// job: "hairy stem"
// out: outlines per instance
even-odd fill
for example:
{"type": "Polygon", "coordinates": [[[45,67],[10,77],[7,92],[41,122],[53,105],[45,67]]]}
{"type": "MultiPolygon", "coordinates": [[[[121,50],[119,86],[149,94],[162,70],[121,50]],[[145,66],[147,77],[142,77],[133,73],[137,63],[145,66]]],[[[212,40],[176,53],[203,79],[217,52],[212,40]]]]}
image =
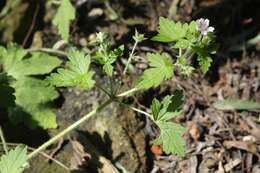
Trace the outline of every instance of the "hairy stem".
{"type": "Polygon", "coordinates": [[[117,95],[117,97],[121,97],[128,96],[133,93],[139,90],[137,89],[139,88],[133,88],[129,90],[117,95]]]}
{"type": "Polygon", "coordinates": [[[108,91],[98,84],[96,82],[95,86],[99,89],[101,90],[110,97],[112,97],[111,93],[108,92],[110,91],[108,91]]]}
{"type": "Polygon", "coordinates": [[[3,146],[5,153],[6,154],[8,154],[8,147],[7,147],[5,139],[4,134],[0,125],[0,136],[3,146]]]}
{"type": "Polygon", "coordinates": [[[67,58],[68,54],[67,53],[63,51],[57,50],[50,48],[33,48],[31,49],[26,49],[30,52],[43,52],[53,54],[60,56],[66,56],[67,58]]]}
{"type": "Polygon", "coordinates": [[[110,91],[111,94],[114,95],[113,80],[112,76],[110,77],[109,75],[109,79],[110,91]]]}
{"type": "Polygon", "coordinates": [[[49,146],[51,145],[70,132],[75,129],[91,117],[102,110],[114,100],[110,99],[98,107],[82,117],[82,118],[77,121],[59,133],[43,144],[35,150],[28,155],[28,160],[32,158],[45,149],[49,146]]]}
{"type": "Polygon", "coordinates": [[[152,115],[144,111],[137,108],[121,102],[117,102],[120,104],[128,108],[133,110],[134,111],[142,114],[145,115],[153,120],[153,119],[152,115]]]}
{"type": "Polygon", "coordinates": [[[178,57],[181,57],[182,55],[182,50],[183,49],[179,48],[179,53],[178,57]]]}
{"type": "Polygon", "coordinates": [[[138,43],[138,40],[135,41],[135,42],[132,50],[129,57],[123,72],[124,76],[125,75],[130,63],[131,63],[132,60],[134,56],[134,53],[138,43]]]}

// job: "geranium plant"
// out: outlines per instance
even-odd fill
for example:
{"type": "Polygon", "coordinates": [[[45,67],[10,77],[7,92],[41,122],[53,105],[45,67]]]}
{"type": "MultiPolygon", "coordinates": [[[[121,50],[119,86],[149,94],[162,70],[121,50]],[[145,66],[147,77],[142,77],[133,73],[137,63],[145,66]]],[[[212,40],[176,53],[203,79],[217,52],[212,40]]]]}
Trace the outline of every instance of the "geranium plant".
{"type": "MultiPolygon", "coordinates": [[[[43,80],[31,76],[36,75],[49,74],[52,70],[61,64],[60,60],[45,53],[32,53],[16,46],[12,45],[6,48],[2,47],[1,57],[0,61],[6,74],[14,79],[10,85],[14,90],[10,89],[16,98],[16,104],[30,115],[26,117],[14,117],[19,114],[11,114],[10,118],[14,120],[16,124],[22,121],[33,127],[37,125],[44,128],[56,127],[56,122],[50,107],[46,107],[46,103],[53,100],[58,97],[58,93],[54,88],[61,87],[79,87],[87,91],[96,87],[107,94],[108,99],[71,125],[43,144],[31,153],[26,154],[26,147],[20,146],[13,150],[6,151],[6,155],[2,156],[0,162],[0,171],[3,173],[20,173],[25,167],[27,162],[49,146],[73,130],[93,116],[94,116],[112,102],[116,102],[148,117],[157,125],[160,130],[160,135],[152,143],[162,146],[166,154],[172,153],[181,156],[185,155],[185,141],[182,137],[186,128],[179,124],[173,123],[171,119],[181,114],[184,97],[182,92],[178,90],[162,99],[163,100],[153,99],[149,113],[124,103],[124,98],[129,97],[138,91],[140,93],[153,87],[157,87],[164,81],[172,78],[175,73],[179,73],[185,76],[189,76],[198,69],[204,73],[207,72],[212,62],[211,54],[215,53],[214,39],[214,28],[209,26],[209,19],[201,19],[187,23],[175,22],[165,18],[161,17],[159,21],[159,25],[158,34],[152,40],[160,42],[169,43],[173,49],[178,51],[177,57],[172,57],[165,53],[147,53],[146,56],[149,62],[149,66],[132,86],[129,90],[121,91],[122,89],[114,86],[121,86],[115,80],[113,63],[123,55],[124,46],[112,49],[109,43],[108,37],[103,33],[98,33],[96,38],[96,51],[92,54],[88,54],[72,47],[68,52],[62,52],[68,59],[65,65],[49,75],[43,80]],[[108,78],[108,87],[99,86],[94,79],[95,71],[91,69],[93,63],[98,64],[108,78]],[[29,96],[26,85],[31,85],[37,89],[39,94],[33,103],[22,100],[29,96]],[[42,121],[41,117],[41,113],[48,113],[52,118],[42,121]],[[195,57],[199,68],[191,64],[191,59],[195,57]],[[44,56],[47,66],[41,66],[43,60],[38,57],[44,56]],[[12,57],[7,60],[5,56],[12,57]],[[32,124],[32,121],[40,124],[32,124]]],[[[127,75],[129,65],[134,57],[134,50],[139,42],[145,39],[143,35],[136,32],[134,36],[135,45],[129,56],[123,75],[127,75]]],[[[59,17],[55,17],[54,23],[59,27],[59,17]]],[[[59,8],[66,8],[63,6],[71,6],[64,1],[59,8]]],[[[17,111],[14,106],[10,106],[10,113],[17,111]]],[[[68,30],[60,32],[66,34],[68,30]]],[[[62,9],[60,9],[59,14],[62,13],[62,9]]],[[[48,49],[41,49],[42,52],[48,49]]]]}

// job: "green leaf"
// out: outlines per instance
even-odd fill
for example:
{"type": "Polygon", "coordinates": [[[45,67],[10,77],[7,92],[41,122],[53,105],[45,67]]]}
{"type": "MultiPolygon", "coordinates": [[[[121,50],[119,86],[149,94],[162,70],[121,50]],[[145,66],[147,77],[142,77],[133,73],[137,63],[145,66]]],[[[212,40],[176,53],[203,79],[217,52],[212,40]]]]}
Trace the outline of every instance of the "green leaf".
{"type": "Polygon", "coordinates": [[[174,46],[171,47],[176,48],[183,48],[181,49],[188,48],[190,45],[190,41],[186,39],[179,39],[174,46]]]}
{"type": "Polygon", "coordinates": [[[113,72],[113,67],[110,63],[106,63],[103,65],[103,69],[105,73],[109,76],[112,76],[113,72]]]}
{"type": "Polygon", "coordinates": [[[165,55],[155,54],[148,53],[147,56],[150,63],[151,68],[148,69],[144,71],[144,73],[140,78],[138,82],[136,87],[139,89],[147,89],[151,87],[156,87],[164,80],[170,79],[173,75],[173,67],[172,60],[166,56],[165,55]]]}
{"type": "Polygon", "coordinates": [[[6,108],[12,106],[14,106],[15,101],[14,103],[15,98],[13,94],[14,93],[14,89],[11,87],[7,85],[4,85],[0,84],[0,107],[2,107],[6,108]]]}
{"type": "Polygon", "coordinates": [[[15,104],[15,99],[14,92],[15,92],[13,88],[10,86],[9,81],[9,77],[4,73],[0,73],[0,107],[5,108],[12,106],[16,105],[15,104]]]}
{"type": "Polygon", "coordinates": [[[11,70],[8,70],[8,74],[18,79],[19,77],[27,75],[41,75],[50,73],[54,68],[58,67],[61,63],[61,61],[57,58],[44,53],[33,53],[31,57],[18,62],[9,69],[11,70]]]}
{"type": "Polygon", "coordinates": [[[153,142],[158,145],[163,144],[163,148],[166,153],[175,153],[181,156],[185,155],[184,154],[185,142],[182,138],[183,133],[185,132],[185,128],[180,125],[168,121],[175,117],[181,114],[181,106],[183,102],[184,97],[183,96],[183,92],[178,90],[174,92],[174,95],[168,96],[165,97],[161,103],[156,99],[153,100],[151,108],[152,110],[153,119],[155,123],[159,127],[160,131],[160,136],[155,140],[153,142]]]}
{"type": "Polygon", "coordinates": [[[24,49],[15,44],[12,43],[8,45],[6,49],[4,47],[0,47],[0,61],[3,65],[4,71],[9,75],[15,78],[16,79],[18,79],[23,76],[30,75],[41,75],[50,73],[52,70],[61,64],[61,61],[57,58],[44,53],[32,53],[31,56],[25,57],[28,52],[24,49]]]}
{"type": "Polygon", "coordinates": [[[9,109],[9,118],[11,122],[15,125],[20,124],[18,123],[23,123],[29,127],[33,129],[35,128],[39,128],[39,127],[44,129],[57,128],[56,115],[54,112],[54,108],[53,110],[48,104],[37,104],[39,105],[35,104],[37,105],[33,105],[30,107],[23,108],[18,105],[16,107],[10,108],[9,109]]]}
{"type": "Polygon", "coordinates": [[[55,68],[61,64],[61,62],[58,58],[42,53],[34,53],[27,55],[27,51],[15,44],[9,44],[6,49],[4,47],[0,47],[0,61],[3,65],[3,68],[6,73],[12,77],[13,77],[17,80],[11,82],[11,88],[7,85],[0,84],[0,102],[1,106],[8,107],[10,120],[14,123],[19,123],[23,122],[29,126],[33,128],[37,127],[48,128],[57,128],[56,117],[52,107],[50,106],[50,102],[57,98],[59,95],[55,88],[51,86],[44,80],[31,77],[27,77],[30,75],[40,75],[47,74],[55,68]],[[16,105],[11,104],[14,98],[13,93],[14,91],[16,105]]]}
{"type": "Polygon", "coordinates": [[[146,39],[144,36],[144,34],[140,34],[137,30],[135,30],[135,34],[132,38],[136,41],[134,42],[140,42],[146,39]]]}
{"type": "Polygon", "coordinates": [[[188,29],[188,27],[181,24],[180,22],[176,23],[175,22],[170,20],[163,17],[160,17],[159,20],[159,31],[158,35],[154,36],[152,40],[163,42],[171,42],[176,41],[182,38],[184,38],[188,29]]]}
{"type": "Polygon", "coordinates": [[[199,63],[200,67],[200,68],[204,74],[205,73],[209,70],[209,69],[211,65],[212,61],[212,58],[210,56],[198,55],[198,58],[197,59],[199,63]]]}
{"type": "Polygon", "coordinates": [[[160,129],[160,136],[152,142],[157,145],[163,145],[163,149],[167,154],[172,153],[174,153],[180,156],[184,156],[185,150],[185,142],[182,137],[182,136],[186,130],[185,128],[178,124],[170,122],[160,121],[158,122],[156,122],[156,123],[160,129]]]}
{"type": "Polygon", "coordinates": [[[201,46],[197,46],[193,48],[195,51],[197,55],[197,60],[199,64],[200,68],[204,74],[205,73],[209,70],[209,69],[211,65],[212,61],[211,56],[210,58],[209,54],[204,46],[205,45],[199,45],[201,46]]]}
{"type": "Polygon", "coordinates": [[[41,127],[45,129],[50,128],[56,128],[57,126],[55,113],[53,112],[53,108],[49,107],[50,102],[57,98],[58,98],[59,94],[54,87],[50,86],[46,81],[29,77],[22,77],[12,85],[15,89],[16,103],[17,106],[9,109],[9,116],[12,122],[15,124],[23,122],[27,125],[32,128],[41,127]]]}
{"type": "Polygon", "coordinates": [[[59,33],[64,40],[68,41],[69,37],[70,22],[75,19],[75,9],[71,3],[70,0],[61,0],[61,2],[60,7],[59,7],[57,12],[53,20],[53,24],[56,26],[57,26],[59,33]]]}
{"type": "Polygon", "coordinates": [[[210,54],[214,54],[216,50],[216,44],[213,42],[211,37],[210,36],[206,36],[208,37],[203,38],[200,44],[192,47],[192,48],[195,52],[197,55],[197,60],[199,64],[200,68],[203,73],[206,73],[209,69],[211,65],[212,61],[212,57],[211,59],[210,54]]]}
{"type": "Polygon", "coordinates": [[[188,27],[190,33],[196,33],[197,31],[198,25],[196,21],[192,21],[192,23],[191,21],[188,27]]]}
{"type": "Polygon", "coordinates": [[[123,55],[124,47],[124,45],[120,45],[119,47],[114,49],[110,51],[109,52],[109,56],[107,62],[111,63],[110,64],[114,63],[117,59],[119,57],[123,55]]]}
{"type": "Polygon", "coordinates": [[[124,50],[124,46],[122,45],[112,50],[110,48],[109,41],[106,34],[101,32],[100,32],[98,33],[97,34],[97,46],[98,50],[95,53],[94,57],[95,62],[103,66],[103,70],[107,75],[111,77],[113,74],[113,68],[112,64],[116,61],[118,57],[122,56],[124,50]]]}
{"type": "Polygon", "coordinates": [[[53,86],[50,86],[46,81],[38,79],[31,77],[24,77],[19,79],[18,81],[14,82],[13,86],[15,89],[15,95],[17,99],[16,101],[20,104],[28,106],[28,107],[33,104],[42,104],[47,102],[52,101],[57,98],[58,98],[59,94],[58,93],[53,86]]]}
{"type": "Polygon", "coordinates": [[[59,87],[67,87],[78,86],[84,89],[90,89],[94,86],[95,82],[92,78],[94,74],[94,72],[93,71],[89,71],[89,67],[91,60],[90,61],[90,56],[85,56],[84,52],[82,52],[75,50],[71,50],[73,51],[70,51],[68,56],[69,60],[67,63],[68,69],[62,68],[58,68],[57,73],[53,73],[46,79],[53,85],[59,87]]]}
{"type": "Polygon", "coordinates": [[[183,106],[184,100],[185,98],[182,90],[175,90],[173,93],[173,95],[171,99],[171,104],[172,102],[171,106],[170,111],[175,111],[181,109],[182,104],[183,106]]]}
{"type": "Polygon", "coordinates": [[[3,64],[4,71],[8,72],[11,68],[23,59],[27,53],[27,51],[16,44],[12,43],[10,43],[9,45],[8,43],[6,50],[4,47],[0,47],[0,54],[1,64],[3,64]]]}
{"type": "Polygon", "coordinates": [[[169,96],[166,96],[161,103],[156,99],[153,100],[151,110],[152,108],[153,117],[155,121],[167,121],[181,113],[181,106],[183,103],[184,99],[183,92],[179,90],[176,90],[173,95],[169,96]]]}
{"type": "Polygon", "coordinates": [[[187,59],[183,56],[181,56],[177,58],[177,60],[174,65],[179,69],[181,74],[186,76],[190,76],[194,70],[194,67],[193,67],[187,63],[187,59]]]}
{"type": "Polygon", "coordinates": [[[159,112],[160,114],[161,106],[162,106],[160,102],[155,98],[156,99],[153,99],[151,107],[153,118],[155,120],[159,119],[158,118],[159,112]]]}
{"type": "Polygon", "coordinates": [[[260,103],[259,103],[252,101],[243,100],[235,99],[227,99],[229,100],[216,101],[213,105],[215,108],[223,110],[245,110],[260,109],[260,103]]]}
{"type": "Polygon", "coordinates": [[[0,159],[0,172],[3,173],[22,173],[22,172],[27,164],[27,158],[26,151],[27,153],[27,148],[23,146],[17,146],[14,150],[10,150],[6,155],[2,155],[0,159]]]}

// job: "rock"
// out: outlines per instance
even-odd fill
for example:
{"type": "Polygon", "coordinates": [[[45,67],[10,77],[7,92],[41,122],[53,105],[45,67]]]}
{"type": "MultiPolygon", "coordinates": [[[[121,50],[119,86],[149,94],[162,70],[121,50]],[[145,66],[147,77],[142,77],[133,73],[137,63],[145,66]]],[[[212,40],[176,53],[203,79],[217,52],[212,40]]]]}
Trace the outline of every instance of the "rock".
{"type": "MultiPolygon", "coordinates": [[[[103,157],[113,164],[113,166],[117,165],[132,173],[137,172],[139,173],[146,172],[146,152],[145,148],[146,146],[144,128],[144,121],[142,121],[142,117],[140,117],[132,111],[122,107],[115,103],[114,102],[97,115],[91,118],[74,132],[69,134],[69,139],[76,139],[84,148],[85,152],[90,154],[92,158],[103,157]]],[[[58,124],[60,125],[59,129],[50,131],[49,135],[53,136],[66,127],[71,124],[90,111],[94,107],[107,99],[105,95],[95,90],[93,91],[87,92],[77,89],[70,89],[62,91],[63,93],[65,100],[58,112],[58,124]]],[[[25,172],[30,173],[48,173],[49,170],[56,173],[62,172],[65,173],[63,168],[58,166],[53,162],[49,164],[39,157],[31,162],[32,167],[25,172]]],[[[71,148],[71,142],[66,141],[56,154],[55,158],[63,163],[69,168],[71,161],[74,156],[72,146],[71,148]]],[[[90,169],[94,170],[93,166],[96,167],[100,166],[97,162],[86,159],[85,163],[81,166],[85,172],[90,169]]],[[[94,171],[101,172],[102,169],[99,168],[94,171]]]]}

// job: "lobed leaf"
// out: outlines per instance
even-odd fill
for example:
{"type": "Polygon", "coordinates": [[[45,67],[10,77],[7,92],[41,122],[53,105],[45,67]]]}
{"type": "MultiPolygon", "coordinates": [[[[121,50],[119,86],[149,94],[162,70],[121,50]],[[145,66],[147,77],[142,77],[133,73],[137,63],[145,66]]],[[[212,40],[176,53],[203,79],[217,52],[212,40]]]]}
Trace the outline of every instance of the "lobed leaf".
{"type": "Polygon", "coordinates": [[[86,55],[82,52],[74,50],[73,50],[71,51],[70,51],[68,56],[69,60],[67,64],[68,68],[69,69],[62,68],[58,68],[57,73],[53,73],[48,77],[47,78],[48,82],[55,86],[60,87],[67,87],[78,86],[84,89],[90,89],[94,86],[95,82],[92,78],[94,74],[94,72],[93,71],[89,71],[89,67],[91,60],[90,61],[90,56],[84,56],[86,55]]]}
{"type": "Polygon", "coordinates": [[[12,76],[17,79],[23,76],[32,75],[41,75],[50,73],[54,68],[58,67],[61,63],[61,61],[57,58],[44,53],[33,53],[31,57],[18,62],[14,65],[8,70],[8,74],[12,76]]]}
{"type": "Polygon", "coordinates": [[[182,136],[186,130],[185,128],[180,125],[175,123],[162,121],[161,121],[156,122],[156,123],[160,129],[160,136],[152,142],[157,145],[163,145],[163,149],[167,154],[172,153],[174,153],[180,156],[184,156],[185,150],[185,141],[182,137],[182,136]]]}
{"type": "Polygon", "coordinates": [[[152,40],[156,41],[165,42],[171,42],[176,41],[182,38],[184,38],[188,29],[188,27],[181,24],[180,22],[176,23],[173,21],[163,17],[160,17],[159,20],[159,31],[158,35],[154,36],[152,40]]]}
{"type": "Polygon", "coordinates": [[[185,132],[185,128],[175,123],[170,122],[169,120],[176,116],[180,115],[181,111],[181,106],[183,102],[184,97],[183,97],[183,92],[178,90],[174,92],[174,95],[168,96],[165,97],[161,103],[156,99],[153,100],[151,108],[152,110],[153,119],[155,123],[159,127],[160,131],[160,136],[152,142],[158,145],[162,144],[163,146],[164,151],[168,154],[169,153],[175,153],[178,155],[183,156],[184,154],[185,142],[182,138],[183,133],[185,132]]]}
{"type": "Polygon", "coordinates": [[[28,52],[24,49],[23,49],[19,46],[17,44],[11,43],[7,45],[7,48],[1,47],[0,48],[0,54],[1,64],[3,64],[4,71],[8,72],[11,68],[23,59],[28,52]]]}
{"type": "Polygon", "coordinates": [[[112,65],[117,59],[118,57],[122,56],[124,50],[124,46],[122,45],[117,48],[110,50],[109,42],[104,33],[101,32],[97,34],[97,37],[100,37],[98,43],[98,49],[93,58],[94,58],[95,62],[103,66],[103,70],[107,75],[111,77],[113,74],[113,69],[114,69],[112,65]]]}
{"type": "Polygon", "coordinates": [[[164,55],[148,53],[147,56],[150,63],[148,64],[152,67],[144,71],[144,73],[140,78],[138,82],[136,87],[139,89],[147,89],[152,87],[156,87],[164,80],[170,79],[173,75],[173,67],[172,60],[166,56],[164,55]]]}
{"type": "Polygon", "coordinates": [[[0,172],[3,173],[22,173],[22,172],[27,164],[27,158],[26,151],[27,153],[27,148],[23,146],[18,146],[14,149],[9,151],[6,155],[2,155],[0,159],[0,172]]]}
{"type": "Polygon", "coordinates": [[[49,104],[50,102],[59,97],[59,93],[55,89],[54,87],[50,86],[46,81],[29,77],[22,77],[12,85],[15,88],[16,106],[12,108],[9,108],[9,116],[11,121],[15,124],[23,122],[27,125],[32,128],[41,127],[45,129],[50,128],[57,128],[56,117],[52,107],[49,104]]]}
{"type": "Polygon", "coordinates": [[[200,68],[203,73],[206,73],[209,69],[211,65],[212,61],[212,58],[211,58],[209,53],[207,52],[207,48],[203,45],[199,46],[194,47],[194,49],[197,55],[197,60],[199,64],[200,68]]]}
{"type": "Polygon", "coordinates": [[[75,19],[75,14],[76,10],[75,9],[71,3],[70,0],[61,0],[61,2],[60,7],[59,7],[57,12],[53,20],[53,24],[58,27],[58,31],[62,38],[63,39],[67,41],[68,41],[69,37],[70,22],[75,19]]]}
{"type": "Polygon", "coordinates": [[[3,108],[3,107],[6,108],[12,106],[16,105],[15,104],[15,98],[14,94],[15,90],[10,86],[10,81],[8,76],[4,73],[0,73],[0,107],[3,108]]]}
{"type": "Polygon", "coordinates": [[[24,123],[33,128],[37,127],[48,128],[53,128],[57,127],[56,121],[56,117],[52,107],[50,106],[50,102],[57,98],[59,95],[55,88],[49,85],[46,81],[32,77],[29,77],[29,75],[41,75],[50,73],[52,70],[61,64],[61,62],[58,58],[42,53],[36,53],[28,54],[28,52],[15,44],[10,44],[5,48],[0,46],[0,61],[3,66],[5,72],[12,77],[16,79],[10,83],[11,87],[7,85],[0,84],[1,91],[0,102],[1,106],[9,107],[9,117],[13,123],[24,123]],[[15,105],[13,104],[15,98],[15,105]],[[2,99],[4,99],[2,105],[2,99]]]}

